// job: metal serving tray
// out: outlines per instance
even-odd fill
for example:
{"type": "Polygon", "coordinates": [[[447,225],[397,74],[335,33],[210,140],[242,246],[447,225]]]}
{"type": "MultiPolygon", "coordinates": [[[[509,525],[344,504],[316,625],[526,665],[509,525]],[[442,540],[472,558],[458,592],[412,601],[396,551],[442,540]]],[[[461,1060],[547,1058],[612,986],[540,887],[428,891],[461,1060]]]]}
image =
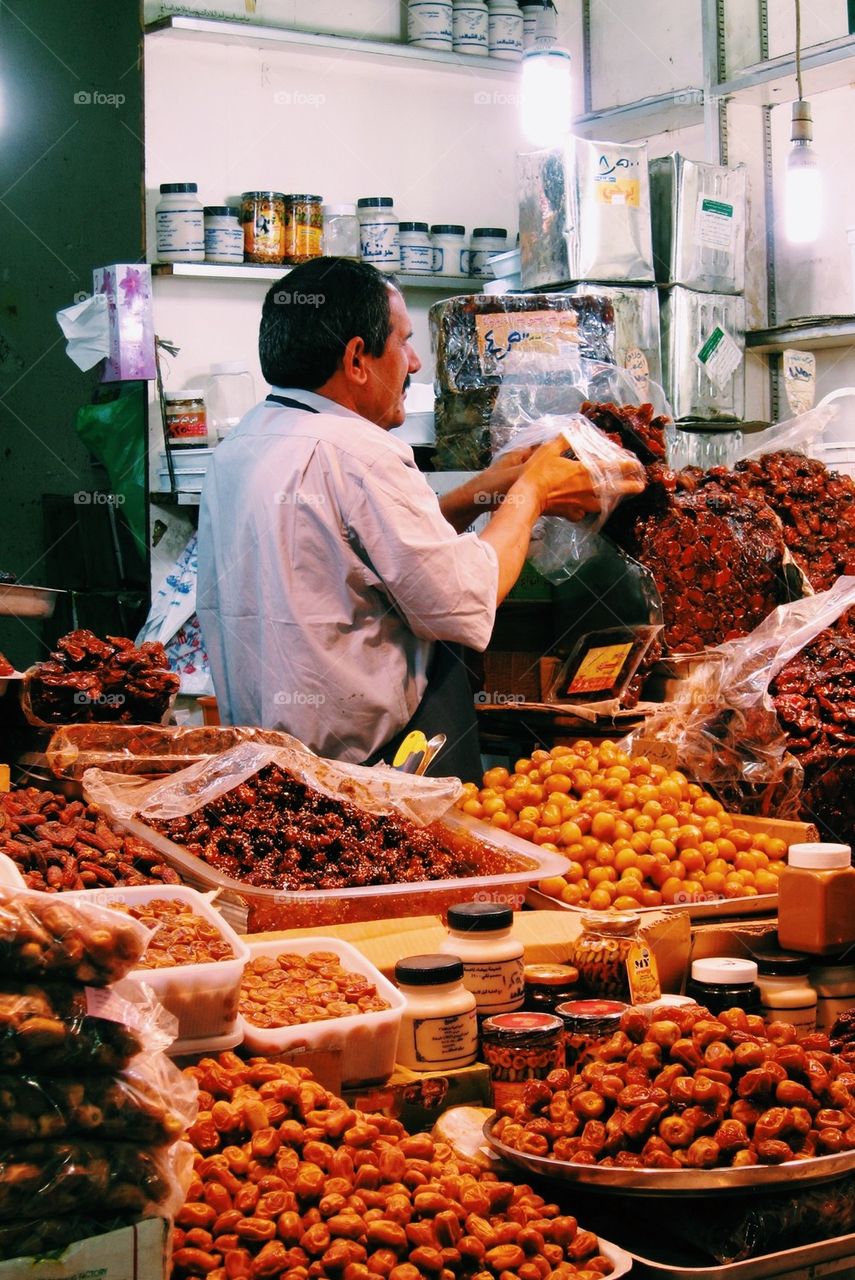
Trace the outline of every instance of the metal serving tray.
{"type": "Polygon", "coordinates": [[[491,1132],[499,1117],[493,1116],[485,1122],[483,1132],[488,1143],[502,1158],[538,1176],[579,1184],[587,1190],[612,1194],[662,1197],[755,1194],[760,1191],[801,1186],[833,1181],[855,1170],[855,1150],[774,1165],[755,1165],[736,1168],[694,1169],[628,1169],[578,1164],[520,1152],[502,1142],[491,1132]]]}
{"type": "Polygon", "coordinates": [[[627,1252],[636,1265],[633,1276],[667,1277],[671,1280],[772,1280],[777,1277],[805,1278],[855,1275],[855,1233],[809,1244],[761,1255],[736,1262],[698,1267],[663,1262],[632,1249],[627,1252]]]}

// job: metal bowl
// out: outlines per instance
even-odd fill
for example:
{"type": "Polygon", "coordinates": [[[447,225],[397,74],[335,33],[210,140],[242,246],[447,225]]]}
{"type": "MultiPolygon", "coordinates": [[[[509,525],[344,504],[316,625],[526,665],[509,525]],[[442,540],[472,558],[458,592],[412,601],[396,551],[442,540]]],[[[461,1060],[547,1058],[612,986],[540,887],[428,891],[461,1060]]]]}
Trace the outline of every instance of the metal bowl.
{"type": "Polygon", "coordinates": [[[17,584],[0,583],[0,615],[36,618],[47,618],[53,615],[58,594],[65,594],[57,590],[17,584]]]}
{"type": "Polygon", "coordinates": [[[510,1147],[494,1136],[492,1131],[499,1118],[495,1115],[485,1122],[483,1130],[487,1142],[502,1158],[538,1176],[579,1184],[588,1190],[621,1195],[656,1196],[694,1196],[714,1194],[750,1194],[780,1188],[792,1188],[835,1180],[855,1170],[855,1150],[774,1165],[759,1165],[705,1169],[628,1169],[579,1164],[526,1154],[510,1147]]]}

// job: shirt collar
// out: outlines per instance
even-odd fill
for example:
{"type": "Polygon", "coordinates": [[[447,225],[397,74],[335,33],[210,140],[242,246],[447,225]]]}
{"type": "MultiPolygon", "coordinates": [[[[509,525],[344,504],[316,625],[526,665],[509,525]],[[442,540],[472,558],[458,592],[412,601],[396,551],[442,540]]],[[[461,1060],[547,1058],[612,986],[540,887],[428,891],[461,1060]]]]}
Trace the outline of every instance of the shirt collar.
{"type": "Polygon", "coordinates": [[[306,404],[322,413],[356,419],[362,422],[368,421],[362,416],[333,400],[314,392],[299,388],[284,388],[272,385],[271,390],[273,394],[283,396],[306,404]]]}

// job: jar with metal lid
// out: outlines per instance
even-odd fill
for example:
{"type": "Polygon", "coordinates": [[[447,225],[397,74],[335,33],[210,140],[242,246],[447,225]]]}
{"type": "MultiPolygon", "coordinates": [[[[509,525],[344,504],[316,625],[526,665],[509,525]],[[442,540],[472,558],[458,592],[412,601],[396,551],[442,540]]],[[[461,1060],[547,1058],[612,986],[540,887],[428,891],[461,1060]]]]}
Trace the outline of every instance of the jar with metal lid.
{"type": "Polygon", "coordinates": [[[544,963],[535,963],[524,966],[524,1009],[534,1012],[555,1012],[557,1005],[576,998],[579,993],[578,989],[579,975],[578,970],[571,965],[544,963]]]}
{"type": "Polygon", "coordinates": [[[455,53],[466,53],[484,57],[488,54],[488,10],[486,0],[453,0],[453,49],[455,53]]]}
{"type": "Polygon", "coordinates": [[[360,259],[360,226],[355,204],[325,204],[322,209],[323,220],[322,243],[324,255],[341,257],[356,260],[360,259]]]}
{"type": "Polygon", "coordinates": [[[439,1068],[454,1068],[470,1065],[477,1058],[478,1034],[475,997],[463,984],[464,966],[459,958],[443,954],[410,956],[395,963],[395,979],[407,1002],[401,1021],[396,1059],[399,1064],[416,1071],[429,1071],[439,1068]]]}
{"type": "Polygon", "coordinates": [[[817,996],[816,1019],[817,1030],[829,1031],[839,1017],[855,1006],[855,964],[826,964],[812,966],[810,973],[810,983],[817,996]]]}
{"type": "Polygon", "coordinates": [[[169,447],[176,448],[206,447],[208,443],[207,417],[203,390],[186,388],[178,391],[164,391],[167,439],[169,447]]]}
{"type": "Polygon", "coordinates": [[[598,1048],[620,1029],[621,1018],[629,1007],[626,1003],[614,1000],[581,999],[562,1003],[556,1009],[556,1015],[561,1018],[564,1026],[564,1046],[565,1066],[570,1070],[578,1071],[588,1063],[598,1061],[598,1048]]]}
{"type": "Polygon", "coordinates": [[[494,58],[517,61],[522,59],[524,26],[523,16],[515,0],[488,0],[488,33],[489,55],[494,58]]]}
{"type": "Polygon", "coordinates": [[[165,262],[199,262],[205,260],[205,248],[203,207],[197,196],[197,183],[160,183],[161,198],[155,209],[156,251],[158,261],[165,262]]]}
{"type": "Polygon", "coordinates": [[[564,1023],[560,1017],[548,1013],[516,1012],[497,1015],[486,1019],[481,1028],[481,1054],[490,1070],[493,1105],[497,1108],[507,1102],[521,1099],[526,1081],[534,1079],[542,1079],[564,1063],[564,1023]]]}
{"type": "Polygon", "coordinates": [[[431,228],[431,237],[433,249],[432,266],[433,273],[457,276],[468,276],[468,250],[465,238],[465,226],[458,224],[433,224],[431,228]]]}
{"type": "Polygon", "coordinates": [[[407,13],[408,25],[408,42],[421,47],[450,52],[453,48],[453,17],[452,0],[409,0],[407,13]]]}
{"type": "Polygon", "coordinates": [[[809,984],[810,956],[779,950],[764,950],[754,954],[758,969],[757,985],[760,991],[760,1013],[767,1023],[785,1021],[793,1024],[802,1032],[813,1030],[816,1025],[817,994],[809,984]]]}
{"type": "Polygon", "coordinates": [[[365,197],[357,199],[357,212],[360,225],[360,254],[362,261],[367,262],[385,272],[394,272],[400,269],[401,261],[398,237],[399,221],[395,211],[392,197],[365,197]]]}
{"type": "Polygon", "coordinates": [[[402,273],[414,274],[428,274],[432,273],[433,250],[427,222],[417,221],[401,221],[399,225],[399,242],[402,273]]]}
{"type": "Polygon", "coordinates": [[[507,230],[503,228],[480,227],[473,230],[470,245],[468,261],[468,269],[470,276],[492,279],[493,275],[490,265],[490,259],[494,253],[505,252],[507,248],[507,230]]]}
{"type": "Polygon", "coordinates": [[[756,981],[758,972],[757,963],[751,960],[729,957],[710,957],[692,961],[691,974],[685,993],[716,1015],[727,1009],[738,1007],[749,1013],[760,1013],[760,991],[756,981]]]}
{"type": "Polygon", "coordinates": [[[323,221],[321,196],[300,194],[285,194],[284,202],[283,262],[292,266],[322,255],[322,235],[323,221]]]}
{"type": "Polygon", "coordinates": [[[524,962],[523,943],[512,935],[513,913],[511,908],[492,902],[475,901],[449,906],[447,915],[448,937],[439,945],[440,952],[458,957],[464,965],[464,985],[475,997],[478,1016],[485,1016],[513,1011],[522,1007],[524,992],[523,978],[524,962]]]}
{"type": "Polygon", "coordinates": [[[839,953],[855,942],[855,869],[851,864],[851,850],[848,845],[828,843],[793,844],[788,848],[787,865],[782,869],[778,883],[778,937],[781,948],[821,956],[839,953]]]}
{"type": "Polygon", "coordinates": [[[205,261],[228,264],[242,263],[244,251],[244,236],[239,217],[239,209],[228,206],[205,206],[204,211],[204,233],[205,261]]]}
{"type": "Polygon", "coordinates": [[[623,1000],[629,1003],[643,1003],[656,999],[661,993],[655,956],[640,934],[640,916],[631,912],[619,913],[588,913],[581,918],[582,932],[575,941],[571,959],[578,969],[583,988],[591,994],[623,1000]]]}
{"type": "Polygon", "coordinates": [[[247,262],[278,264],[283,262],[285,208],[285,194],[280,192],[253,191],[242,193],[240,217],[244,233],[244,255],[247,262]]]}

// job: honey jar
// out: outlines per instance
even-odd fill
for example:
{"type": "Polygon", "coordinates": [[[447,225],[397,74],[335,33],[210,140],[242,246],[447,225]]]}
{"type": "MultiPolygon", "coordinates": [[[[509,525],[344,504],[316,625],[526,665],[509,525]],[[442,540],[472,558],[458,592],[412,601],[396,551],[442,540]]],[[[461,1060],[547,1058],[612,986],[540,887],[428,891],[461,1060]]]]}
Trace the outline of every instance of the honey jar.
{"type": "Polygon", "coordinates": [[[283,260],[285,224],[285,194],[280,192],[251,191],[241,195],[240,216],[244,234],[244,257],[247,262],[256,263],[281,264],[283,260]]]}
{"type": "Polygon", "coordinates": [[[620,1027],[621,1018],[629,1006],[621,1001],[591,999],[568,1001],[558,1006],[556,1013],[562,1020],[564,1028],[564,1064],[570,1071],[578,1071],[588,1063],[598,1061],[597,1050],[599,1045],[612,1036],[620,1027]]]}
{"type": "Polygon", "coordinates": [[[579,972],[580,982],[584,990],[593,996],[616,999],[635,1004],[655,1000],[661,994],[655,957],[640,935],[640,921],[637,914],[627,913],[590,913],[582,917],[582,932],[575,942],[572,959],[579,972]]]}
{"type": "Polygon", "coordinates": [[[554,1069],[563,1065],[564,1025],[561,1018],[551,1014],[524,1012],[497,1014],[485,1020],[481,1028],[481,1053],[490,1070],[493,1105],[498,1108],[505,1102],[522,1099],[525,1082],[534,1079],[543,1079],[554,1069]]]}

